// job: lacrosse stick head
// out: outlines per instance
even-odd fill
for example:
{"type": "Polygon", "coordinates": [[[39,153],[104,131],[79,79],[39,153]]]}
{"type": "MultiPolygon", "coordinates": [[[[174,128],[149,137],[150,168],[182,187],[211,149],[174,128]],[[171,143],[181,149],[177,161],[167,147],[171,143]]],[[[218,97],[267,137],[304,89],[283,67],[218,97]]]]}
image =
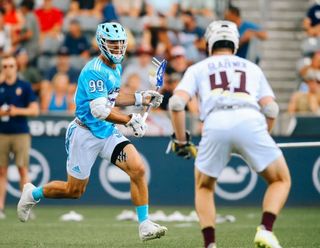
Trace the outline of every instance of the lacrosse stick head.
{"type": "Polygon", "coordinates": [[[164,78],[165,71],[167,64],[167,60],[158,61],[154,56],[151,63],[155,66],[155,70],[153,74],[152,72],[153,75],[150,75],[150,80],[151,84],[153,84],[158,89],[162,87],[164,78]]]}

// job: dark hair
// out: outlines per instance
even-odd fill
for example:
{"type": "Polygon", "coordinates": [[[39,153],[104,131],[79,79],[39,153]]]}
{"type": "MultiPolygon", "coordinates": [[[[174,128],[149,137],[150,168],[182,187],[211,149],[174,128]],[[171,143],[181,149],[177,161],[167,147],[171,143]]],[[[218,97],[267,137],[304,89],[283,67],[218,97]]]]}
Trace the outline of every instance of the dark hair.
{"type": "Polygon", "coordinates": [[[212,53],[216,50],[223,48],[226,48],[232,50],[233,53],[235,50],[235,46],[233,42],[228,40],[221,40],[216,42],[215,42],[212,48],[212,53]]]}
{"type": "Polygon", "coordinates": [[[24,7],[31,11],[34,9],[34,1],[32,0],[23,0],[21,4],[20,3],[20,7],[24,7]]]}
{"type": "Polygon", "coordinates": [[[16,62],[16,56],[14,54],[8,53],[6,54],[1,56],[1,61],[5,60],[6,59],[13,58],[16,62]]]}
{"type": "Polygon", "coordinates": [[[193,13],[189,10],[186,10],[182,12],[182,15],[186,15],[194,19],[195,17],[193,13]]]}
{"type": "Polygon", "coordinates": [[[241,12],[239,8],[235,6],[231,5],[228,7],[228,11],[229,11],[238,17],[242,16],[241,15],[241,12]]]}

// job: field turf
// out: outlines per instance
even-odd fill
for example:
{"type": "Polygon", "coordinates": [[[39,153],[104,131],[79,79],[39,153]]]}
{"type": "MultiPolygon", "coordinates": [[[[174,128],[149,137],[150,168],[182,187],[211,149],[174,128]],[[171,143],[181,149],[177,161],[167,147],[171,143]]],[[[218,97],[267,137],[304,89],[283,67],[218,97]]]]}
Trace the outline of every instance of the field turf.
{"type": "MultiPolygon", "coordinates": [[[[77,248],[84,247],[88,248],[95,247],[113,248],[120,247],[143,248],[193,248],[202,247],[202,239],[198,223],[182,223],[178,222],[162,223],[167,226],[169,230],[166,237],[160,239],[143,243],[138,238],[137,222],[120,222],[115,220],[115,216],[119,214],[126,207],[69,206],[57,207],[37,206],[35,210],[36,219],[27,223],[20,223],[17,219],[14,205],[6,208],[6,209],[7,218],[0,221],[0,248],[7,248],[34,247],[41,248],[57,248],[72,247],[77,248]],[[84,216],[84,220],[80,222],[61,222],[59,217],[73,209],[84,216]]],[[[275,232],[284,248],[320,248],[320,208],[286,208],[279,217],[276,223],[275,232]]],[[[236,216],[236,222],[217,224],[217,240],[218,248],[248,248],[253,247],[252,241],[255,233],[255,229],[260,220],[260,208],[226,208],[220,207],[219,213],[224,215],[229,214],[236,216]]],[[[167,215],[177,210],[187,215],[192,208],[178,207],[164,207],[158,208],[152,207],[151,212],[161,208],[167,215]]]]}

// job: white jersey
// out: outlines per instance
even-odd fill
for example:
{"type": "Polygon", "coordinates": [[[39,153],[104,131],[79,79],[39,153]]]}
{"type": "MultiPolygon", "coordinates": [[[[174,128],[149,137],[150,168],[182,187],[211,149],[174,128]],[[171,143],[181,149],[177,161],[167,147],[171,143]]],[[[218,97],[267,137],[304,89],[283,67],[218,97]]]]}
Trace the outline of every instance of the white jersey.
{"type": "Polygon", "coordinates": [[[200,119],[204,120],[210,112],[216,108],[227,106],[241,105],[250,106],[260,110],[258,102],[262,97],[269,96],[274,98],[274,94],[270,86],[267,81],[265,76],[261,69],[255,64],[247,60],[234,55],[214,55],[193,65],[188,68],[179,84],[175,90],[182,90],[187,92],[192,97],[197,94],[200,99],[200,119]]]}

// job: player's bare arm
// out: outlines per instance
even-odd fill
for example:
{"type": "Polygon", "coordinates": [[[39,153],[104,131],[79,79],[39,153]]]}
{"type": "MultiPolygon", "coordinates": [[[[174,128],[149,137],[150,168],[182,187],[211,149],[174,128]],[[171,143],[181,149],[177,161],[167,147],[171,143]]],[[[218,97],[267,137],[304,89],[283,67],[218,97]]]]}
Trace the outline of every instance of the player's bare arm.
{"type": "Polygon", "coordinates": [[[259,101],[260,107],[261,105],[262,113],[265,115],[269,132],[271,132],[275,122],[275,120],[278,115],[279,111],[279,107],[277,103],[275,102],[273,97],[271,96],[264,96],[266,97],[262,97],[259,101]]]}
{"type": "Polygon", "coordinates": [[[133,93],[124,92],[120,90],[120,92],[116,99],[115,106],[123,107],[126,106],[133,106],[131,105],[140,106],[148,106],[150,105],[155,108],[159,107],[163,99],[163,95],[155,91],[151,90],[132,92],[133,93]]]}

